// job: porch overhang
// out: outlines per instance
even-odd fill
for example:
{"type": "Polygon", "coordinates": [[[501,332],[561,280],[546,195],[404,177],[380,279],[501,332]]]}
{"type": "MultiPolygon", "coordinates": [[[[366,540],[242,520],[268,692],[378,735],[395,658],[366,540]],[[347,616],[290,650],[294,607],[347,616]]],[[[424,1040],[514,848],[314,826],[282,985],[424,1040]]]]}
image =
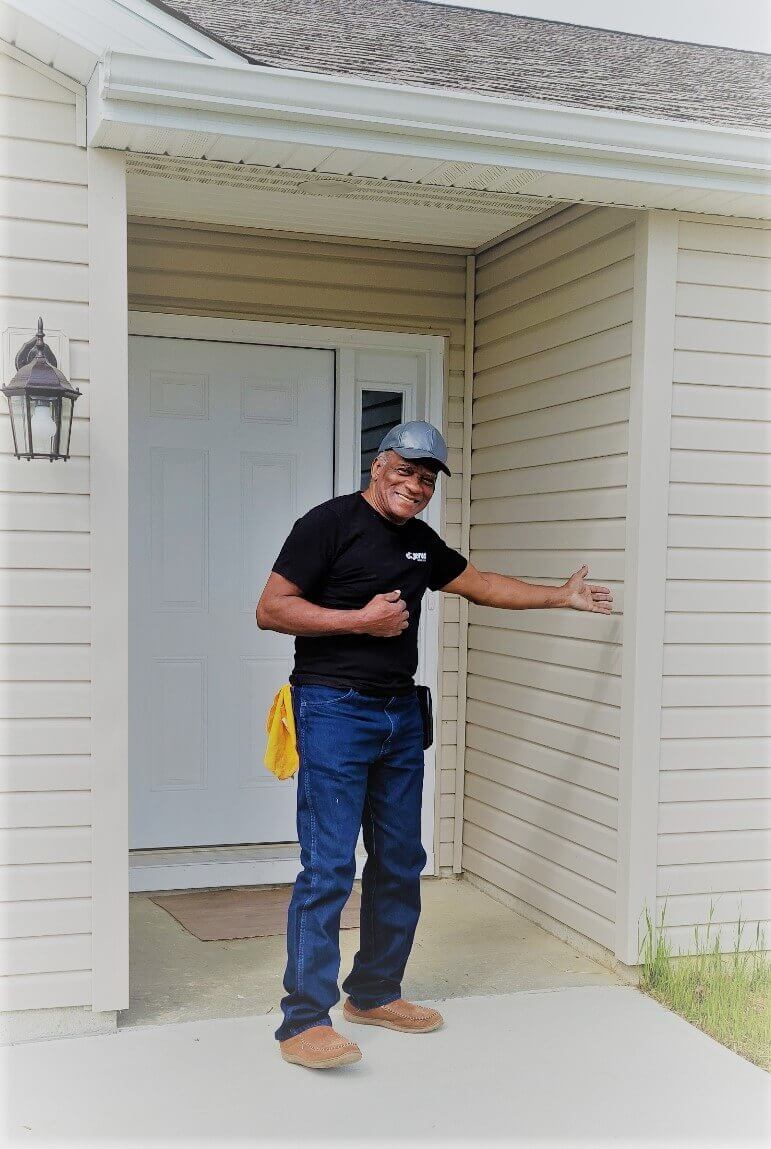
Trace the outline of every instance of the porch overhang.
{"type": "Polygon", "coordinates": [[[533,171],[540,176],[527,193],[548,198],[758,216],[767,216],[771,149],[764,133],[530,102],[255,66],[112,52],[98,63],[88,85],[88,139],[91,146],[200,159],[208,158],[214,142],[229,141],[229,159],[238,163],[259,144],[280,142],[533,171]]]}

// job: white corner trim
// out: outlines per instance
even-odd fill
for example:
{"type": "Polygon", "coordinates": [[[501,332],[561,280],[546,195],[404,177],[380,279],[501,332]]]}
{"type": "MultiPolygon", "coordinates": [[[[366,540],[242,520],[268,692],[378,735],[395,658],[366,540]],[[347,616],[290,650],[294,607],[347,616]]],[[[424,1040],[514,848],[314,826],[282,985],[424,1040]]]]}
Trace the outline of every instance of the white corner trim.
{"type": "MultiPolygon", "coordinates": [[[[471,479],[475,329],[476,258],[472,255],[466,258],[464,347],[464,383],[461,494],[461,528],[460,551],[470,558],[470,535],[471,479]]],[[[468,636],[469,601],[461,596],[459,603],[458,711],[457,716],[453,858],[453,873],[462,873],[462,858],[465,782],[468,636]]]]}
{"type": "Polygon", "coordinates": [[[616,958],[629,965],[637,964],[639,951],[638,929],[645,907],[655,917],[661,711],[665,607],[671,415],[677,262],[678,218],[674,213],[652,211],[641,217],[636,225],[624,582],[625,594],[623,625],[616,939],[616,958]]]}
{"type": "Polygon", "coordinates": [[[124,156],[118,153],[90,149],[88,153],[90,432],[91,580],[92,631],[91,638],[93,796],[92,800],[92,1009],[117,1010],[129,1005],[128,951],[128,395],[126,186],[124,156]]]}
{"type": "Polygon", "coordinates": [[[337,146],[398,152],[418,148],[421,153],[478,162],[672,183],[695,179],[696,185],[750,193],[764,191],[769,168],[767,139],[760,133],[470,93],[416,87],[252,65],[231,65],[112,52],[99,66],[90,87],[89,142],[110,147],[110,125],[151,125],[159,129],[260,138],[289,138],[337,146]]]}

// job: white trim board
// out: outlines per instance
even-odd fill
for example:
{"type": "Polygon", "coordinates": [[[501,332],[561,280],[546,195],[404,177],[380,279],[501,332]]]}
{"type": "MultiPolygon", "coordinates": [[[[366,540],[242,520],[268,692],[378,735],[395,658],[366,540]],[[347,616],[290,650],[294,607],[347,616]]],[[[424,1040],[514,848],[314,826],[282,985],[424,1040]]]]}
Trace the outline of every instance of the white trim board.
{"type": "Polygon", "coordinates": [[[646,908],[655,917],[661,712],[665,609],[671,414],[674,344],[678,217],[671,213],[649,212],[636,223],[626,523],[626,546],[624,572],[625,599],[623,625],[616,928],[615,956],[627,965],[638,964],[641,917],[646,908]]]}

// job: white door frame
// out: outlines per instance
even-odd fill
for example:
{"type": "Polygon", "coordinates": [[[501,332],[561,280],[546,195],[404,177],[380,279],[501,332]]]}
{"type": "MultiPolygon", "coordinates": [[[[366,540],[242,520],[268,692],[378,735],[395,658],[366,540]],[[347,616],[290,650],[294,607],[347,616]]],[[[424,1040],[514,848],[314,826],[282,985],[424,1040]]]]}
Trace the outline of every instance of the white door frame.
{"type": "MultiPolygon", "coordinates": [[[[426,383],[426,418],[441,428],[444,393],[444,337],[435,336],[208,317],[131,312],[128,319],[128,333],[133,335],[279,346],[328,349],[336,352],[338,394],[347,383],[355,350],[408,352],[423,357],[426,383]]],[[[278,879],[275,853],[257,845],[248,858],[237,849],[231,861],[224,847],[185,852],[184,862],[179,851],[152,851],[153,857],[133,853],[129,873],[129,889],[162,889],[172,879],[175,888],[227,885],[238,883],[255,884],[294,880],[300,862],[293,857],[282,857],[278,879]]],[[[429,593],[426,597],[421,662],[423,679],[431,688],[435,699],[439,699],[439,656],[440,622],[439,595],[429,593]]],[[[424,797],[423,839],[428,859],[424,873],[435,873],[436,779],[436,760],[433,746],[426,754],[424,797]]],[[[355,429],[336,426],[336,485],[349,466],[356,448],[355,429]]],[[[429,505],[423,518],[440,532],[442,502],[441,493],[429,505]]]]}

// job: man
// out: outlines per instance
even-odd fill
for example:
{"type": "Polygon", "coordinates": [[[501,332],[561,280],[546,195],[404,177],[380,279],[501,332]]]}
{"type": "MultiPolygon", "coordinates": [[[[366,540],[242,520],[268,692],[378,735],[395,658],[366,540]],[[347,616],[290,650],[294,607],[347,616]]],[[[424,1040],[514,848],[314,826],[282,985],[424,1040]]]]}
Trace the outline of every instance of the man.
{"type": "Polygon", "coordinates": [[[422,598],[427,588],[462,595],[473,603],[509,609],[556,607],[611,613],[610,589],[585,583],[586,565],[560,586],[536,585],[499,574],[480,572],[416,516],[430,503],[439,469],[448,475],[446,443],[436,427],[414,420],[393,428],[380,443],[367,490],[331,499],[297,520],[277,559],[256,609],[259,627],[296,635],[294,671],[291,676],[299,755],[297,823],[302,869],[295,884],[288,914],[284,1020],[276,1033],[283,1059],[311,1068],[328,1068],[360,1060],[360,1048],[333,1030],[328,1010],[338,1001],[339,921],[355,876],[355,847],[361,827],[368,858],[363,871],[359,951],[343,987],[348,996],[343,1008],[345,1020],[413,1033],[431,1032],[443,1023],[439,1013],[401,999],[401,983],[420,912],[420,874],[427,859],[420,836],[423,775],[423,726],[413,678],[418,662],[417,632],[422,598]]]}

